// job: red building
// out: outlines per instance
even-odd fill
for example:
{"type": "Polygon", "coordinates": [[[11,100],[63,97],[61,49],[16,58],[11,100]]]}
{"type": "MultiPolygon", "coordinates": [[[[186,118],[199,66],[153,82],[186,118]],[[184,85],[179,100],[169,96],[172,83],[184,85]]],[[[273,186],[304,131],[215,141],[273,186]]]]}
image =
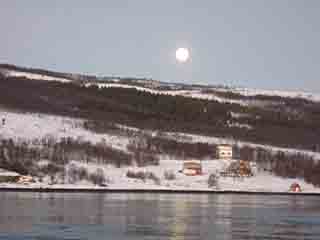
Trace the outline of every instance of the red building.
{"type": "Polygon", "coordinates": [[[184,174],[189,176],[202,175],[202,168],[201,161],[189,160],[191,161],[185,161],[183,164],[183,169],[182,171],[184,174]]]}

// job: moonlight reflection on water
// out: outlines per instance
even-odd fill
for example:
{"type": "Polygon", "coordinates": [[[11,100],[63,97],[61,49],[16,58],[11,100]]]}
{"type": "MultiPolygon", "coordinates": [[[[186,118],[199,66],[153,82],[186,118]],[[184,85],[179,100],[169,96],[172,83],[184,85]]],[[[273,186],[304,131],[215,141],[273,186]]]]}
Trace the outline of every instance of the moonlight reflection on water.
{"type": "Polygon", "coordinates": [[[259,238],[304,239],[316,239],[320,234],[320,203],[316,197],[257,195],[219,195],[165,194],[133,194],[97,193],[27,193],[1,192],[0,197],[0,239],[113,239],[117,240],[136,239],[253,239],[259,238]]]}

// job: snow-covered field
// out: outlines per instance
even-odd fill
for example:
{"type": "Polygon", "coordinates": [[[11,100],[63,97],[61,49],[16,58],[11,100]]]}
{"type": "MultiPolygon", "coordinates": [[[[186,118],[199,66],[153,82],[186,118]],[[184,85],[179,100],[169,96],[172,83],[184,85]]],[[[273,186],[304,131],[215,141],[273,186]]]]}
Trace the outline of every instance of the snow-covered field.
{"type": "Polygon", "coordinates": [[[230,160],[220,160],[212,159],[210,160],[202,161],[203,174],[199,176],[187,176],[179,172],[182,168],[182,161],[176,160],[161,160],[159,166],[149,166],[141,168],[135,167],[127,167],[117,168],[113,166],[106,165],[90,164],[75,162],[73,164],[87,168],[89,172],[93,172],[99,168],[103,169],[105,175],[107,180],[107,186],[103,187],[94,185],[87,181],[81,181],[74,184],[60,183],[50,185],[48,179],[41,182],[37,182],[28,184],[0,183],[0,187],[13,188],[49,188],[82,189],[112,189],[133,190],[137,189],[146,190],[193,190],[206,191],[210,190],[229,191],[271,192],[289,192],[290,185],[295,182],[299,183],[304,193],[320,193],[320,189],[306,183],[300,179],[288,179],[282,178],[266,173],[257,173],[252,177],[245,178],[219,177],[217,187],[212,188],[208,187],[208,178],[211,173],[218,173],[228,165],[230,160]],[[129,171],[138,171],[153,172],[161,182],[157,183],[152,180],[145,180],[129,178],[125,175],[129,171]],[[176,179],[172,180],[166,180],[164,176],[164,171],[169,171],[175,174],[176,179]]]}
{"type": "MultiPolygon", "coordinates": [[[[290,186],[294,182],[298,182],[301,186],[304,192],[320,192],[320,189],[306,183],[302,180],[296,179],[286,179],[278,177],[265,173],[256,173],[254,177],[244,178],[220,177],[218,181],[218,188],[208,188],[208,178],[211,173],[219,174],[223,170],[229,165],[230,160],[223,160],[211,159],[209,160],[202,161],[203,175],[197,176],[187,176],[179,172],[182,168],[183,161],[175,160],[161,160],[159,166],[149,166],[141,168],[135,168],[129,167],[121,168],[117,168],[110,166],[103,167],[106,175],[109,179],[109,188],[114,189],[146,189],[150,188],[155,189],[198,190],[208,190],[212,189],[217,190],[250,191],[282,192],[287,192],[290,186]],[[126,173],[128,170],[137,171],[144,171],[153,173],[160,178],[160,185],[155,184],[151,179],[144,182],[142,180],[126,178],[126,173]],[[175,180],[166,180],[164,176],[165,171],[171,171],[175,174],[176,178],[175,180]]],[[[101,167],[101,165],[89,165],[89,168],[94,168],[101,167]]]]}

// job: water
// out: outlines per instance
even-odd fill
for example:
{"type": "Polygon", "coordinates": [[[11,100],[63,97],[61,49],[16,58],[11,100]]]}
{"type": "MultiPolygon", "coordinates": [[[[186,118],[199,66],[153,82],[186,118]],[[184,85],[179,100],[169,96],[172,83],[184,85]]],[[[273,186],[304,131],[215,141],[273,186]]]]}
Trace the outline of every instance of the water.
{"type": "Polygon", "coordinates": [[[0,239],[16,240],[23,239],[51,240],[64,239],[72,240],[85,239],[106,239],[115,240],[138,239],[174,240],[215,239],[320,239],[320,197],[308,196],[303,196],[221,195],[156,194],[60,193],[25,193],[3,192],[0,195],[0,239]]]}

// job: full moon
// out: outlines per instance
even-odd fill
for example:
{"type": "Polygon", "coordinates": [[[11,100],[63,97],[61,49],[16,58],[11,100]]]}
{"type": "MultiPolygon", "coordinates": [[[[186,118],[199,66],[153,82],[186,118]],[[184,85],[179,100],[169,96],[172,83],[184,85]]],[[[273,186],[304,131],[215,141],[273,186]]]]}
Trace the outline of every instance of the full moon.
{"type": "Polygon", "coordinates": [[[189,50],[186,48],[178,48],[176,51],[176,59],[180,62],[186,62],[189,58],[189,50]]]}

